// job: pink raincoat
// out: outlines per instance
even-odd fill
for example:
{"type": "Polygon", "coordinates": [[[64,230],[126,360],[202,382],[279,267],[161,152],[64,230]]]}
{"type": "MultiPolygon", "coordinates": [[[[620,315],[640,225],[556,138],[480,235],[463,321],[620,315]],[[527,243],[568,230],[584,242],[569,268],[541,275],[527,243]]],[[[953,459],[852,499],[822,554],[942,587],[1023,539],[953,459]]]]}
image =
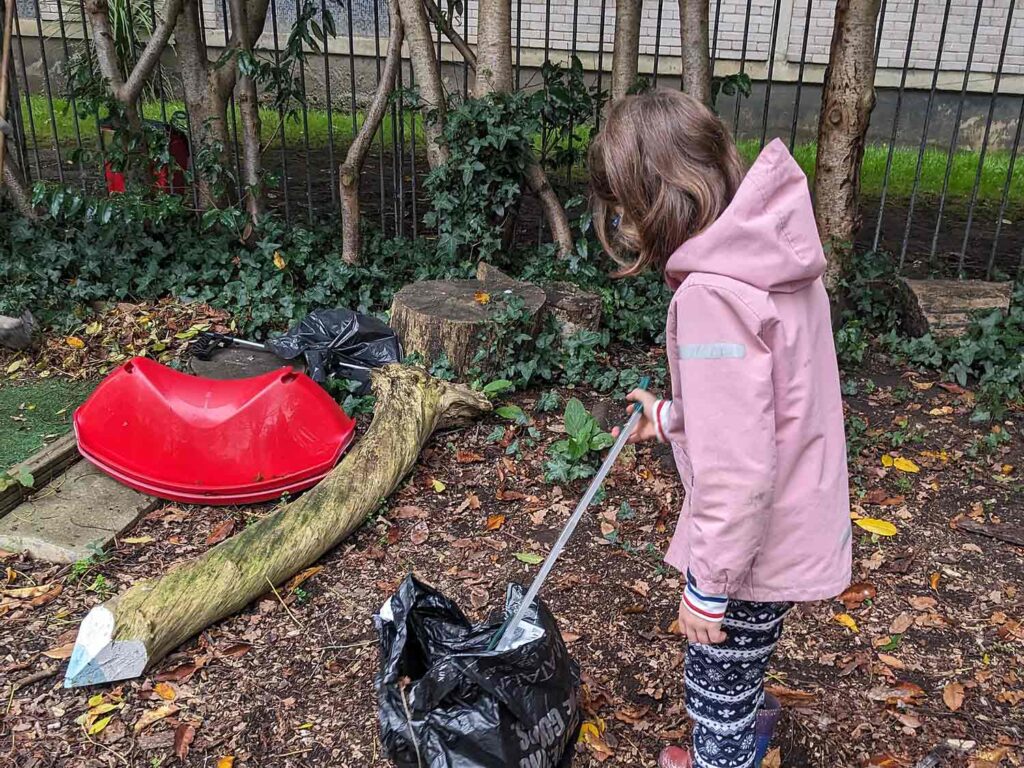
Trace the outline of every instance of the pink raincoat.
{"type": "Polygon", "coordinates": [[[825,263],[805,176],[779,139],[767,146],[747,174],[729,207],[710,227],[681,246],[668,260],[665,277],[675,291],[667,319],[667,344],[674,400],[659,403],[659,428],[671,445],[686,492],[685,503],[665,561],[688,575],[688,606],[700,616],[720,620],[726,597],[757,601],[807,601],[834,597],[849,584],[851,572],[851,533],[843,411],[828,299],[822,279],[825,263]]]}

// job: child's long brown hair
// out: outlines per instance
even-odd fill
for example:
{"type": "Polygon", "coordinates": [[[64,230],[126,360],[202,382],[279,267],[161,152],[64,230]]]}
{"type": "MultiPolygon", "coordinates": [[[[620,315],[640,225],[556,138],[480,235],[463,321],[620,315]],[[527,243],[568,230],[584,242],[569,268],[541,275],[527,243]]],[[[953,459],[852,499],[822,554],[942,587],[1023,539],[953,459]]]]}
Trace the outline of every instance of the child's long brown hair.
{"type": "Polygon", "coordinates": [[[615,276],[633,275],[649,267],[663,270],[669,257],[683,242],[704,230],[724,211],[743,178],[742,162],[728,129],[709,108],[683,92],[659,89],[618,99],[612,106],[607,120],[590,149],[589,158],[595,230],[605,249],[622,267],[615,276]]]}

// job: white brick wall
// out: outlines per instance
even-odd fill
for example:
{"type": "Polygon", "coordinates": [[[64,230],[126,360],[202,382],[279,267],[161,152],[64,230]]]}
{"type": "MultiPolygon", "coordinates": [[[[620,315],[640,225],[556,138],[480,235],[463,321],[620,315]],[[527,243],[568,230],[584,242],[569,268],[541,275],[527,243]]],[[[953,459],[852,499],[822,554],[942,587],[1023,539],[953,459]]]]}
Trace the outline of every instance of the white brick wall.
{"type": "MultiPolygon", "coordinates": [[[[977,40],[971,72],[995,72],[1004,36],[1009,0],[984,0],[977,40]]],[[[940,65],[942,70],[963,71],[966,66],[978,0],[951,0],[950,15],[940,65]]],[[[888,0],[883,24],[879,60],[879,67],[902,69],[906,54],[914,2],[910,0],[888,0]]],[[[910,65],[914,68],[930,70],[935,66],[945,4],[942,0],[919,0],[910,65]]],[[[807,61],[817,63],[827,62],[835,0],[811,0],[811,23],[807,49],[807,61]]],[[[1011,27],[1004,66],[1004,74],[1024,74],[1024,12],[1018,7],[1011,27]]],[[[808,0],[793,0],[793,19],[787,52],[789,61],[800,62],[808,0]]]]}
{"type": "MultiPolygon", "coordinates": [[[[746,59],[752,61],[766,61],[769,52],[773,14],[773,0],[751,0],[750,22],[746,22],[746,2],[742,0],[723,0],[719,18],[717,56],[723,59],[740,59],[743,48],[744,29],[749,28],[746,59]]],[[[546,28],[551,50],[572,51],[574,0],[551,0],[550,22],[545,23],[546,3],[542,0],[523,0],[521,15],[522,25],[522,45],[532,48],[543,48],[546,28]]],[[[680,26],[677,0],[661,0],[661,24],[658,23],[659,0],[645,0],[641,28],[641,53],[653,55],[657,47],[660,56],[678,56],[680,52],[680,26]]],[[[601,14],[605,14],[604,37],[605,51],[610,55],[613,45],[615,17],[614,0],[585,0],[577,0],[576,50],[582,52],[598,52],[601,35],[601,14]]],[[[475,43],[476,1],[470,0],[468,7],[470,26],[470,41],[475,43]]],[[[717,0],[712,0],[710,19],[713,28],[717,7],[717,0]]],[[[513,5],[513,37],[517,28],[517,11],[513,5]]]]}

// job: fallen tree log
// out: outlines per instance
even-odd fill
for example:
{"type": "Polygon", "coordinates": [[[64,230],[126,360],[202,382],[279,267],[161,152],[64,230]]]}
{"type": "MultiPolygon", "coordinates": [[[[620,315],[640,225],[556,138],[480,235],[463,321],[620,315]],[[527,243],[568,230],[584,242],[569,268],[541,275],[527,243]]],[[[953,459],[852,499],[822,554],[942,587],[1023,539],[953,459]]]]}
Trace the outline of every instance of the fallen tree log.
{"type": "Polygon", "coordinates": [[[162,577],[137,583],[126,591],[91,610],[81,624],[65,678],[65,687],[98,684],[137,677],[177,646],[217,620],[233,614],[313,562],[351,534],[397,486],[414,465],[425,442],[436,429],[461,426],[492,407],[484,396],[466,387],[443,382],[414,367],[391,365],[373,373],[373,391],[378,399],[372,424],[340,463],[319,485],[289,504],[193,560],[172,569],[162,577]]]}

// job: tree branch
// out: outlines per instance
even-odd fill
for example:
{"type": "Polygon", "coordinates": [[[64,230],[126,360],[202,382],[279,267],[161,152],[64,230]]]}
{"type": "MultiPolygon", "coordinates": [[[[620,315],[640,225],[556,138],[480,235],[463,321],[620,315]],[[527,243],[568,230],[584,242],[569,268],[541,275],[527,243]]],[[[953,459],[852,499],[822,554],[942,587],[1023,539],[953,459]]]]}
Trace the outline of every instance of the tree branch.
{"type": "Polygon", "coordinates": [[[476,55],[468,44],[450,23],[433,0],[424,0],[424,4],[431,19],[434,23],[456,48],[470,68],[476,71],[476,55]]]}
{"type": "Polygon", "coordinates": [[[154,29],[134,68],[123,85],[120,93],[115,92],[115,96],[120,100],[126,103],[135,101],[141,92],[146,81],[149,77],[164,51],[170,38],[185,0],[167,0],[162,17],[154,29]]]}
{"type": "Polygon", "coordinates": [[[107,81],[114,97],[125,105],[130,121],[137,126],[139,119],[136,102],[145,82],[151,74],[165,48],[184,5],[184,0],[166,0],[161,17],[127,81],[122,78],[119,58],[109,17],[109,6],[107,0],[87,0],[85,7],[93,32],[93,41],[101,73],[107,81]]]}
{"type": "Polygon", "coordinates": [[[348,150],[345,160],[339,170],[340,194],[342,209],[342,259],[351,265],[359,261],[361,247],[359,187],[359,180],[365,158],[388,106],[389,96],[393,90],[401,60],[404,29],[398,0],[388,0],[392,28],[383,69],[377,90],[367,110],[363,124],[348,150]]]}

